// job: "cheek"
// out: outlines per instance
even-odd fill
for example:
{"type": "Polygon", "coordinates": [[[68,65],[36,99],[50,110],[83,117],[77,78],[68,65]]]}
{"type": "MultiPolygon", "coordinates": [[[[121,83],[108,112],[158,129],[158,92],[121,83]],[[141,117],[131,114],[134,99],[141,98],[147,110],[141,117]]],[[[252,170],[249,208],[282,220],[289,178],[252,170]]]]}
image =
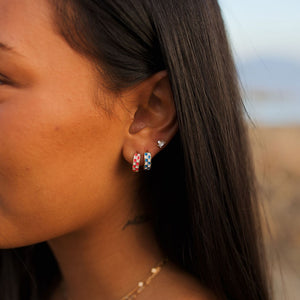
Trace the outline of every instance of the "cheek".
{"type": "Polygon", "coordinates": [[[0,105],[0,141],[1,145],[0,154],[0,226],[5,229],[0,236],[0,247],[15,247],[34,243],[52,238],[78,228],[102,213],[108,204],[106,200],[112,185],[114,170],[119,158],[117,128],[117,123],[99,115],[87,102],[81,99],[70,100],[56,99],[54,103],[38,97],[31,97],[37,100],[8,102],[0,105]],[[78,105],[80,100],[85,105],[78,105]]]}

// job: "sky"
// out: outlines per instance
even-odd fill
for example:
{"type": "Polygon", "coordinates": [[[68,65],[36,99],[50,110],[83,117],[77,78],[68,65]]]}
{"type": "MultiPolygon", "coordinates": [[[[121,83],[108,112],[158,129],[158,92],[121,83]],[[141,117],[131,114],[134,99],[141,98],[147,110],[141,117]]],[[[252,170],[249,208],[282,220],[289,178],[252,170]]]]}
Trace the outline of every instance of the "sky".
{"type": "Polygon", "coordinates": [[[269,56],[287,59],[300,62],[300,0],[219,0],[223,16],[231,43],[234,55],[241,60],[253,59],[263,56],[269,56]]]}

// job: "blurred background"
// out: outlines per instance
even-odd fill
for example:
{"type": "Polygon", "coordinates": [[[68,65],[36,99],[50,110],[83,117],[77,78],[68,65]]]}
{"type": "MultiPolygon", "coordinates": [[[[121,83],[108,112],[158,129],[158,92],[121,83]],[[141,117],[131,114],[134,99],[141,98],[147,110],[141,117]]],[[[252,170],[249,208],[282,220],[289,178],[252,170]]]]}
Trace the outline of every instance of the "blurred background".
{"type": "Polygon", "coordinates": [[[281,299],[296,300],[300,299],[300,16],[300,0],[219,0],[228,35],[239,74],[244,101],[249,117],[245,114],[248,121],[257,175],[259,182],[259,198],[262,204],[267,221],[264,225],[269,259],[271,264],[274,283],[275,299],[281,299]]]}

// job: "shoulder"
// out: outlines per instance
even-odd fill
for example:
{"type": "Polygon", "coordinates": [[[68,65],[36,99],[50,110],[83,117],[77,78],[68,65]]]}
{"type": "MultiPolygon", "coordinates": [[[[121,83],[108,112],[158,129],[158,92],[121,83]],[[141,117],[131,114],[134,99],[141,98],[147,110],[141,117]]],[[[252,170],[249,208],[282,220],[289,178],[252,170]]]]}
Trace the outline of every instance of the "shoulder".
{"type": "Polygon", "coordinates": [[[198,279],[186,272],[182,270],[170,262],[168,263],[161,272],[153,284],[153,293],[150,298],[160,300],[166,299],[179,300],[218,300],[211,291],[202,286],[198,279]]]}

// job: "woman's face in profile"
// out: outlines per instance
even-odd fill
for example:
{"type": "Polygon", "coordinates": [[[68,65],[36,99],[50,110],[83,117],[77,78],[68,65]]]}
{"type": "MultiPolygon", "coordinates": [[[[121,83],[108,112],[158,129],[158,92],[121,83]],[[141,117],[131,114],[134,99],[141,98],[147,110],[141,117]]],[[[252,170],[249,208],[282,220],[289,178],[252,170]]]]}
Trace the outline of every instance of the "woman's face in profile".
{"type": "MultiPolygon", "coordinates": [[[[109,200],[114,198],[114,192],[118,190],[116,178],[120,172],[118,168],[122,149],[121,123],[116,116],[117,109],[110,119],[105,113],[99,114],[101,110],[94,107],[93,100],[98,94],[96,77],[89,62],[69,47],[62,37],[55,33],[51,24],[51,10],[47,1],[23,0],[0,0],[0,151],[0,221],[1,227],[0,248],[18,247],[53,238],[81,227],[104,213],[109,200]],[[9,51],[5,45],[14,49],[9,51]],[[114,182],[114,189],[110,188],[114,182]]],[[[99,95],[109,101],[108,95],[101,91],[99,95]]]]}

